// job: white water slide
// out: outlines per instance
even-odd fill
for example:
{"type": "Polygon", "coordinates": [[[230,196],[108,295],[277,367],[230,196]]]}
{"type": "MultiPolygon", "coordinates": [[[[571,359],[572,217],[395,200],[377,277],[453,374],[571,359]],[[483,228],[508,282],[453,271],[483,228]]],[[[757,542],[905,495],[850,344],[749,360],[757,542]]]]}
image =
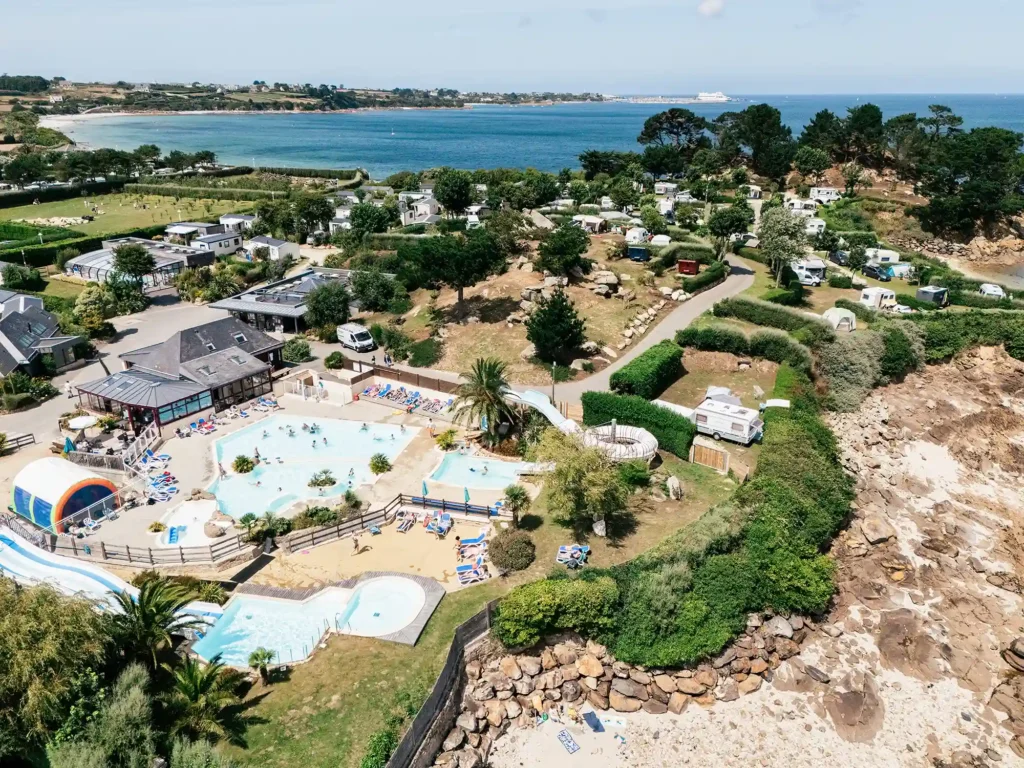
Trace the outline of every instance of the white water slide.
{"type": "MultiPolygon", "coordinates": [[[[10,528],[3,526],[0,530],[0,575],[14,580],[24,585],[47,584],[68,595],[78,595],[109,606],[114,604],[113,593],[127,592],[133,597],[137,596],[138,590],[120,578],[95,565],[55,554],[35,546],[10,528]]],[[[201,616],[216,617],[224,612],[217,604],[195,601],[184,608],[185,612],[201,616]]]]}
{"type": "Polygon", "coordinates": [[[654,458],[658,448],[657,439],[649,432],[639,427],[611,424],[588,428],[584,431],[576,422],[563,416],[546,395],[536,391],[517,392],[509,390],[504,397],[510,402],[525,405],[535,409],[548,419],[554,427],[565,433],[580,435],[584,445],[600,449],[616,462],[638,459],[649,462],[654,458]]]}

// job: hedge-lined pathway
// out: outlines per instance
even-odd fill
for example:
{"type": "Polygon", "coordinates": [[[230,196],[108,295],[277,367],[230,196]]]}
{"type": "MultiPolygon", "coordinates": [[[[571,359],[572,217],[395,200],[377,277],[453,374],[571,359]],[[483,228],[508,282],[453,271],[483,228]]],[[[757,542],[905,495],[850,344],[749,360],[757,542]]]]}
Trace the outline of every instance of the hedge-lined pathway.
{"type": "MultiPolygon", "coordinates": [[[[610,376],[628,362],[658,342],[674,338],[676,332],[689,326],[695,319],[708,310],[718,301],[737,295],[753,285],[754,275],[739,259],[729,258],[733,271],[725,282],[699,294],[695,297],[679,306],[653,328],[638,342],[628,348],[612,365],[584,379],[556,385],[555,399],[578,404],[585,391],[610,391],[610,376]]],[[[549,388],[533,387],[547,393],[549,388]]]]}

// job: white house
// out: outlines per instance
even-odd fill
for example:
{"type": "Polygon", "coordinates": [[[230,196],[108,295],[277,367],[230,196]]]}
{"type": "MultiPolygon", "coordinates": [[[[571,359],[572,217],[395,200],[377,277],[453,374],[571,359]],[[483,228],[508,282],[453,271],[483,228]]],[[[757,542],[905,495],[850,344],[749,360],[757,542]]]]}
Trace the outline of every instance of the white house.
{"type": "Polygon", "coordinates": [[[675,195],[678,191],[678,184],[671,182],[655,182],[654,187],[654,195],[675,195]]]}
{"type": "Polygon", "coordinates": [[[639,244],[646,243],[649,235],[648,231],[642,227],[633,227],[626,232],[625,239],[628,244],[639,244]]]}
{"type": "Polygon", "coordinates": [[[224,226],[226,232],[232,232],[241,233],[247,231],[251,228],[257,217],[255,215],[243,214],[224,214],[219,219],[219,223],[224,226]]]}
{"type": "Polygon", "coordinates": [[[804,200],[793,198],[785,202],[784,206],[795,215],[807,218],[814,217],[818,206],[814,201],[808,200],[804,200]]]}
{"type": "Polygon", "coordinates": [[[245,245],[245,249],[251,260],[253,252],[258,248],[265,247],[269,250],[269,260],[276,261],[287,257],[298,258],[299,254],[299,247],[297,243],[277,239],[265,236],[259,236],[251,239],[245,245]]]}
{"type": "Polygon", "coordinates": [[[399,206],[402,224],[404,226],[423,223],[423,224],[436,223],[440,218],[440,207],[435,198],[428,197],[399,206]]]}
{"type": "Polygon", "coordinates": [[[862,289],[859,303],[872,309],[881,310],[896,305],[896,295],[894,291],[887,288],[877,287],[869,287],[862,289]]]}
{"type": "Polygon", "coordinates": [[[687,204],[692,204],[700,202],[697,198],[693,197],[689,190],[685,190],[675,195],[675,202],[687,204]]]}
{"type": "Polygon", "coordinates": [[[820,218],[814,217],[806,219],[805,226],[805,233],[809,236],[815,236],[821,234],[826,228],[826,222],[820,218]]]}
{"type": "Polygon", "coordinates": [[[398,200],[409,203],[424,199],[431,197],[431,195],[422,191],[403,191],[398,194],[398,200]]]}
{"type": "Polygon", "coordinates": [[[609,196],[602,196],[600,203],[601,210],[606,211],[613,211],[617,209],[617,207],[609,196]]]}
{"type": "Polygon", "coordinates": [[[242,246],[242,236],[237,232],[225,232],[191,239],[190,247],[197,250],[210,252],[218,256],[236,253],[242,246]]]}
{"type": "Polygon", "coordinates": [[[351,223],[348,217],[335,217],[329,221],[329,234],[332,236],[338,233],[338,232],[351,229],[351,223]]]}
{"type": "Polygon", "coordinates": [[[349,206],[344,205],[338,206],[335,210],[335,219],[347,220],[351,218],[352,208],[349,206]]]}
{"type": "Polygon", "coordinates": [[[747,199],[761,199],[762,195],[762,189],[760,186],[752,184],[747,185],[747,199]]]}
{"type": "Polygon", "coordinates": [[[491,216],[491,209],[485,204],[474,204],[466,207],[466,212],[467,216],[476,216],[481,221],[485,220],[491,216]]]}
{"type": "Polygon", "coordinates": [[[176,238],[188,245],[193,239],[218,234],[222,234],[225,230],[225,226],[219,223],[215,224],[207,222],[177,222],[166,226],[165,233],[166,237],[176,238]]]}
{"type": "Polygon", "coordinates": [[[49,96],[49,103],[62,103],[64,100],[64,96],[57,94],[53,94],[49,96]]]}
{"type": "Polygon", "coordinates": [[[831,187],[811,187],[809,196],[811,200],[821,204],[829,204],[838,200],[841,198],[841,193],[838,189],[831,187]]]}

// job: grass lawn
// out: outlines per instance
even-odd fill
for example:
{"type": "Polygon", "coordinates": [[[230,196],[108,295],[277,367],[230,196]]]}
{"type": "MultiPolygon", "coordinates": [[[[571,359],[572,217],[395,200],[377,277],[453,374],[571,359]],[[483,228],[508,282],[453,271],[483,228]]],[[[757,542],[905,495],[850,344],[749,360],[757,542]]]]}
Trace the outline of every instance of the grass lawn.
{"type": "Polygon", "coordinates": [[[215,220],[222,214],[247,210],[252,207],[252,202],[186,199],[175,202],[174,197],[130,194],[113,194],[84,198],[79,198],[11,208],[0,209],[0,220],[31,220],[41,224],[46,219],[76,218],[86,215],[95,215],[95,221],[68,225],[70,229],[88,235],[95,235],[119,232],[182,220],[215,220]],[[85,204],[85,199],[99,208],[94,214],[85,204]]]}
{"type": "MultiPolygon", "coordinates": [[[[357,768],[371,734],[382,727],[390,715],[415,712],[429,693],[443,664],[456,627],[514,586],[540,578],[557,566],[554,560],[558,545],[575,541],[572,533],[553,522],[545,509],[543,495],[522,518],[522,527],[531,532],[537,547],[537,559],[528,570],[445,596],[415,647],[350,636],[335,636],[306,663],[293,667],[288,680],[273,684],[269,689],[253,688],[247,700],[253,722],[248,731],[248,749],[223,745],[220,749],[240,764],[273,768],[357,768]]],[[[731,479],[665,454],[661,471],[678,476],[683,483],[685,498],[681,501],[649,502],[638,516],[634,533],[616,542],[590,536],[593,564],[600,567],[621,563],[646,550],[671,533],[697,519],[714,504],[726,498],[736,486],[731,479]]]]}
{"type": "Polygon", "coordinates": [[[66,281],[50,279],[46,281],[46,285],[43,291],[44,295],[54,296],[63,298],[76,299],[85,288],[84,284],[70,282],[66,281]]]}

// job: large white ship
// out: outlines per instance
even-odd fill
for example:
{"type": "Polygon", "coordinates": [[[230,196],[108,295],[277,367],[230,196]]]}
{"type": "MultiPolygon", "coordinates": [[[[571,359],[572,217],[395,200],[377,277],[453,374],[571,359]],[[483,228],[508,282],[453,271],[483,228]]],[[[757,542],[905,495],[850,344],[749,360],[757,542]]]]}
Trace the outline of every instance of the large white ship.
{"type": "Polygon", "coordinates": [[[705,103],[721,103],[730,101],[730,98],[721,92],[715,92],[711,93],[705,92],[700,92],[695,99],[696,102],[705,103]]]}
{"type": "Polygon", "coordinates": [[[699,104],[726,103],[733,100],[721,92],[701,92],[695,97],[638,96],[626,97],[604,97],[608,100],[632,103],[677,104],[699,104]]]}

